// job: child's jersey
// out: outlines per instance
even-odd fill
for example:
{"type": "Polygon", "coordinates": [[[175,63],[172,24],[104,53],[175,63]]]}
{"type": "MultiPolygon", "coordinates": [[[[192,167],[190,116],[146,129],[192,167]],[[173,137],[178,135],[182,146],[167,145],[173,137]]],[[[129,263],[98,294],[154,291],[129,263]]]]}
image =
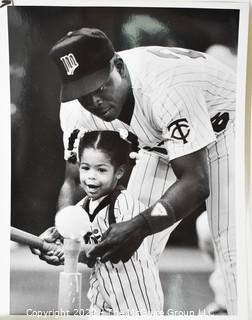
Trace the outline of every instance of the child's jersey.
{"type": "MultiPolygon", "coordinates": [[[[160,314],[163,310],[163,294],[159,277],[158,270],[149,253],[145,242],[144,242],[133,255],[129,261],[125,263],[121,261],[116,264],[110,262],[102,263],[98,261],[93,268],[90,280],[90,288],[88,293],[88,297],[91,302],[91,309],[93,313],[137,315],[138,314],[160,314]]],[[[92,236],[89,237],[92,242],[99,241],[103,233],[108,229],[110,224],[115,222],[118,223],[131,219],[145,209],[144,205],[137,201],[125,190],[120,190],[117,194],[103,198],[94,211],[89,209],[92,205],[87,197],[86,197],[76,205],[82,205],[89,214],[91,223],[92,236]],[[110,210],[111,206],[114,210],[110,210]]]]}

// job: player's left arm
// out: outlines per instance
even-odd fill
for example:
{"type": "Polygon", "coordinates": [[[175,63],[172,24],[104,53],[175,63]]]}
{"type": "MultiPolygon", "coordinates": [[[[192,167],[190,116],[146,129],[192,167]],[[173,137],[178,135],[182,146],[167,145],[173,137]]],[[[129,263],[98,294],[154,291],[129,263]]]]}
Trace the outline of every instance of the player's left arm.
{"type": "Polygon", "coordinates": [[[178,180],[166,191],[160,200],[131,220],[111,225],[102,238],[103,241],[94,248],[89,254],[94,257],[101,257],[101,261],[105,262],[109,260],[115,263],[121,260],[125,262],[129,260],[132,255],[139,247],[146,236],[162,231],[172,225],[177,221],[191,213],[202,204],[209,194],[209,181],[206,152],[205,147],[195,152],[172,160],[171,164],[178,180]]]}
{"type": "Polygon", "coordinates": [[[187,155],[175,159],[171,161],[171,165],[176,176],[177,180],[163,195],[160,200],[156,202],[153,206],[141,213],[145,219],[149,227],[151,235],[167,228],[177,221],[184,218],[201,206],[209,195],[209,177],[207,159],[206,148],[202,148],[202,149],[187,155]]]}

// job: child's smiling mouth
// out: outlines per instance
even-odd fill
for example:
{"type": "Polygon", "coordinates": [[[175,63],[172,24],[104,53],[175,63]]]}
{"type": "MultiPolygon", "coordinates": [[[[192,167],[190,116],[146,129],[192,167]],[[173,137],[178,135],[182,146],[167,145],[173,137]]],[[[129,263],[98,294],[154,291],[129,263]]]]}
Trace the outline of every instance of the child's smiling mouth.
{"type": "Polygon", "coordinates": [[[99,188],[99,186],[98,185],[90,184],[86,184],[87,190],[89,193],[95,193],[99,188]]]}

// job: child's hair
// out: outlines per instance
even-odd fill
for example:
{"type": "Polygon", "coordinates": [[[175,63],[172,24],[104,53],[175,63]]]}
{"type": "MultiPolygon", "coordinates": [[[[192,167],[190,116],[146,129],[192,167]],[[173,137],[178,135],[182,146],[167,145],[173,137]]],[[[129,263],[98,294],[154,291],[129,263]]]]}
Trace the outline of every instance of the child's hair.
{"type": "MultiPolygon", "coordinates": [[[[80,159],[84,149],[87,148],[92,148],[100,150],[107,154],[111,160],[112,164],[117,167],[124,164],[129,164],[131,160],[129,156],[130,152],[134,151],[137,152],[138,150],[138,141],[136,137],[131,133],[127,132],[127,140],[122,138],[119,132],[115,131],[103,130],[91,131],[85,132],[83,136],[80,139],[78,146],[78,156],[74,153],[68,159],[69,162],[75,163],[77,160],[77,158],[80,159]]],[[[78,137],[79,131],[78,129],[73,131],[69,139],[69,146],[68,150],[72,150],[74,147],[75,141],[78,137]]]]}

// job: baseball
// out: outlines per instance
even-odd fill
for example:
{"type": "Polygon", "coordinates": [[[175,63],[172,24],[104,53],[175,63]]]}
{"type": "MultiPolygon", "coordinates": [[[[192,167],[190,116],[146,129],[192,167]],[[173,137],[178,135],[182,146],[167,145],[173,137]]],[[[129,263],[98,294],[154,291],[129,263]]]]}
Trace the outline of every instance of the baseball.
{"type": "Polygon", "coordinates": [[[83,237],[89,230],[90,232],[90,221],[88,215],[84,209],[79,206],[67,206],[59,211],[56,215],[55,220],[55,225],[58,231],[64,238],[79,239],[83,237]]]}

